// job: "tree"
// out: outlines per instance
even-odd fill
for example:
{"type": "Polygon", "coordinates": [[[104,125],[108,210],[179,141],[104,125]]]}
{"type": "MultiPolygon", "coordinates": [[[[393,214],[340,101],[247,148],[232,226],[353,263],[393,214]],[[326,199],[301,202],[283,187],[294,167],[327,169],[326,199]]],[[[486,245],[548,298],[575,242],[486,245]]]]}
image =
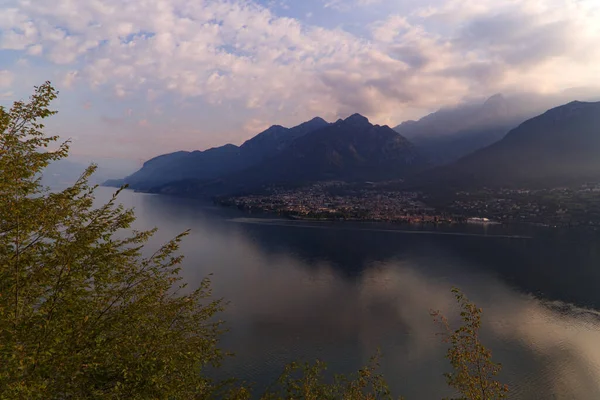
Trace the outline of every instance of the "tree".
{"type": "Polygon", "coordinates": [[[159,398],[211,398],[219,387],[200,372],[217,363],[224,355],[216,346],[221,324],[212,317],[222,306],[221,300],[211,300],[209,280],[205,280],[198,289],[185,294],[178,274],[181,257],[177,255],[178,246],[185,233],[161,247],[150,257],[142,258],[142,248],[154,231],[124,233],[134,220],[133,212],[115,204],[117,192],[111,201],[97,209],[92,206],[95,187],[88,185],[88,179],[95,169],[92,165],[71,188],[58,192],[51,192],[40,184],[40,175],[48,164],[67,155],[69,142],[56,145],[59,137],[43,135],[43,120],[55,113],[48,108],[58,92],[47,82],[37,88],[28,102],[17,101],[10,110],[0,110],[0,399],[159,398]]]}
{"type": "Polygon", "coordinates": [[[303,364],[293,363],[287,366],[277,382],[264,393],[260,400],[295,400],[299,399],[308,400],[392,400],[393,398],[382,375],[376,373],[379,366],[379,355],[372,358],[368,366],[361,369],[353,376],[336,375],[329,383],[325,378],[326,365],[322,362],[317,360],[314,364],[307,363],[303,364]]]}
{"type": "Polygon", "coordinates": [[[431,311],[434,320],[442,326],[443,330],[444,342],[451,344],[446,354],[455,372],[445,374],[448,385],[454,388],[463,396],[459,399],[474,400],[493,400],[505,398],[509,388],[495,379],[501,369],[501,365],[492,361],[490,351],[480,342],[479,333],[481,322],[482,309],[473,304],[459,289],[453,287],[452,291],[461,309],[460,315],[463,323],[458,329],[452,330],[446,317],[438,311],[431,311]]]}

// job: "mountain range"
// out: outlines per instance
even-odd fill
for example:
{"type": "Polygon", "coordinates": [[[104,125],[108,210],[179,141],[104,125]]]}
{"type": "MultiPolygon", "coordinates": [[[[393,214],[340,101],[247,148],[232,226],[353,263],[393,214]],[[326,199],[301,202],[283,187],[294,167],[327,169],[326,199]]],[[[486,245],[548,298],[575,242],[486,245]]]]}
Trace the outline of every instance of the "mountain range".
{"type": "Polygon", "coordinates": [[[454,107],[443,108],[416,121],[406,121],[393,128],[412,142],[435,165],[449,164],[475,151],[488,146],[503,138],[506,133],[523,122],[548,110],[566,103],[577,97],[589,101],[596,101],[600,100],[594,91],[578,88],[551,95],[517,94],[505,96],[501,94],[494,95],[484,101],[480,100],[462,103],[454,107]]]}
{"type": "Polygon", "coordinates": [[[502,95],[498,94],[489,98],[482,104],[466,104],[455,108],[443,109],[428,115],[417,121],[406,121],[394,128],[398,132],[414,143],[417,148],[435,164],[440,165],[452,162],[467,154],[489,145],[499,140],[512,128],[527,119],[522,113],[511,109],[511,105],[502,95]]]}
{"type": "Polygon", "coordinates": [[[277,155],[287,147],[293,141],[313,131],[329,125],[326,121],[318,117],[290,129],[277,125],[272,126],[239,146],[228,144],[223,146],[202,151],[183,151],[162,155],[147,161],[139,171],[121,180],[109,180],[105,184],[111,186],[120,186],[125,183],[135,190],[146,191],[174,182],[179,182],[191,180],[198,181],[207,181],[241,171],[277,155]]]}
{"type": "Polygon", "coordinates": [[[258,190],[262,187],[275,184],[295,185],[323,180],[367,180],[398,179],[425,169],[428,165],[426,160],[407,139],[387,126],[372,125],[364,116],[356,114],[331,124],[318,117],[293,128],[273,126],[238,147],[231,144],[201,152],[178,152],[160,156],[150,160],[137,172],[122,180],[105,182],[113,186],[125,184],[136,190],[175,194],[220,194],[258,190]]]}
{"type": "Polygon", "coordinates": [[[551,109],[540,115],[526,121],[506,134],[502,140],[468,155],[449,165],[436,168],[414,177],[412,181],[430,188],[443,186],[449,188],[504,187],[544,187],[570,185],[600,180],[600,102],[573,102],[551,109]]]}
{"type": "Polygon", "coordinates": [[[330,124],[319,117],[292,128],[274,125],[238,147],[231,144],[203,151],[179,152],[163,155],[147,161],[140,170],[122,180],[106,181],[107,186],[127,183],[135,190],[186,196],[235,194],[255,192],[272,185],[292,186],[327,180],[363,181],[405,180],[405,187],[435,190],[442,188],[565,184],[600,178],[600,102],[572,102],[549,110],[539,116],[519,122],[530,109],[518,111],[502,95],[496,95],[481,104],[460,107],[450,110],[441,110],[418,121],[405,122],[394,129],[372,124],[358,113],[330,124]]]}

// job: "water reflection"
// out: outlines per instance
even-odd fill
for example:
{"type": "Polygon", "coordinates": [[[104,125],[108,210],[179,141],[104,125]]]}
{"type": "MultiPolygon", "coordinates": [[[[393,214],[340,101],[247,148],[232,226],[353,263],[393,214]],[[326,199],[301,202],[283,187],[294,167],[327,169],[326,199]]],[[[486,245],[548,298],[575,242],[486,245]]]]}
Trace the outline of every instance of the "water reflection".
{"type": "MultiPolygon", "coordinates": [[[[187,257],[183,275],[192,286],[209,273],[213,273],[215,293],[230,300],[231,304],[223,316],[231,329],[222,344],[238,355],[225,365],[225,371],[265,385],[279,373],[282,365],[292,360],[321,358],[329,363],[331,370],[342,372],[353,370],[362,365],[381,347],[383,353],[382,368],[394,391],[410,399],[434,399],[449,395],[442,376],[448,367],[435,327],[428,314],[429,309],[442,309],[453,316],[454,302],[449,290],[453,285],[460,286],[484,311],[484,339],[504,368],[502,375],[511,387],[511,399],[596,399],[600,397],[600,319],[594,309],[600,308],[598,238],[591,236],[574,237],[558,232],[533,232],[534,239],[519,239],[464,236],[394,234],[344,225],[344,229],[289,226],[237,223],[236,218],[246,217],[235,211],[187,200],[124,192],[121,201],[128,206],[135,206],[138,215],[137,228],[161,227],[160,232],[152,244],[158,244],[188,228],[193,232],[181,248],[187,257]]],[[[106,196],[111,190],[102,188],[98,196],[106,196]]]]}

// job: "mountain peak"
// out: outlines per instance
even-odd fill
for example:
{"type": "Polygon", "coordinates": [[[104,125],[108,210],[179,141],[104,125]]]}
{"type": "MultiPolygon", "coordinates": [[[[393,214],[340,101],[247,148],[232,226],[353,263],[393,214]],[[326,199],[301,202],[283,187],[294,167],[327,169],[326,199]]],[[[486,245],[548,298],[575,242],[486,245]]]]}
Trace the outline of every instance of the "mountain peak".
{"type": "Polygon", "coordinates": [[[322,118],[318,117],[316,117],[308,121],[304,122],[299,125],[292,128],[291,127],[292,131],[301,131],[301,135],[305,133],[307,133],[307,131],[315,130],[322,127],[329,125],[329,123],[322,118]]]}
{"type": "Polygon", "coordinates": [[[561,121],[579,117],[580,115],[592,113],[593,114],[600,113],[600,102],[572,101],[568,103],[549,110],[540,116],[540,118],[550,118],[554,121],[561,121]]]}
{"type": "Polygon", "coordinates": [[[485,101],[482,107],[483,111],[499,117],[504,116],[509,114],[508,106],[508,102],[502,94],[495,94],[489,98],[485,101]]]}
{"type": "Polygon", "coordinates": [[[568,103],[551,109],[546,112],[546,114],[557,114],[575,110],[581,110],[595,109],[600,107],[600,102],[588,102],[575,100],[568,103]]]}
{"type": "MultiPolygon", "coordinates": [[[[590,105],[594,106],[593,105],[596,103],[585,102],[577,100],[575,100],[568,103],[561,107],[567,108],[580,107],[590,105]]],[[[597,102],[596,105],[597,107],[597,102]]]]}
{"type": "Polygon", "coordinates": [[[501,104],[505,102],[506,100],[504,96],[500,93],[497,93],[490,97],[484,102],[484,106],[489,105],[497,104],[501,104]]]}
{"type": "Polygon", "coordinates": [[[358,113],[355,113],[344,120],[344,122],[359,123],[369,123],[369,122],[368,118],[365,117],[358,113]]]}
{"type": "Polygon", "coordinates": [[[264,131],[262,132],[267,132],[283,130],[288,129],[280,125],[272,125],[264,131]]]}
{"type": "Polygon", "coordinates": [[[315,117],[309,121],[307,122],[316,123],[327,123],[327,121],[322,118],[318,116],[316,117],[315,117]]]}

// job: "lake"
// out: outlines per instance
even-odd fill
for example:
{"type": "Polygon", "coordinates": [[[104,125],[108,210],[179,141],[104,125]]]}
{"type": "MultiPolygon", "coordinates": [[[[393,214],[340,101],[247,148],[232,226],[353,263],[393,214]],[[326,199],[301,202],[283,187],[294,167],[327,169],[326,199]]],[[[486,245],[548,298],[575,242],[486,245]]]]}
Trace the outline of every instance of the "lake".
{"type": "MultiPolygon", "coordinates": [[[[351,372],[362,366],[381,348],[381,369],[393,392],[408,399],[438,399],[450,395],[442,373],[451,371],[436,326],[429,315],[429,309],[438,309],[452,317],[457,312],[450,289],[455,285],[484,310],[482,338],[504,368],[500,376],[510,387],[510,399],[600,399],[600,312],[600,241],[600,234],[545,229],[474,225],[457,228],[441,228],[430,233],[422,228],[383,224],[293,221],[259,215],[252,215],[198,201],[124,191],[118,199],[127,207],[135,207],[137,218],[135,229],[160,228],[150,245],[155,247],[187,229],[192,229],[182,246],[185,258],[182,275],[192,288],[211,272],[214,294],[231,302],[222,316],[230,330],[224,337],[221,346],[237,355],[224,363],[223,372],[256,383],[258,390],[275,379],[288,361],[322,359],[332,372],[351,372]]],[[[114,189],[98,188],[97,201],[107,201],[114,189]]]]}

